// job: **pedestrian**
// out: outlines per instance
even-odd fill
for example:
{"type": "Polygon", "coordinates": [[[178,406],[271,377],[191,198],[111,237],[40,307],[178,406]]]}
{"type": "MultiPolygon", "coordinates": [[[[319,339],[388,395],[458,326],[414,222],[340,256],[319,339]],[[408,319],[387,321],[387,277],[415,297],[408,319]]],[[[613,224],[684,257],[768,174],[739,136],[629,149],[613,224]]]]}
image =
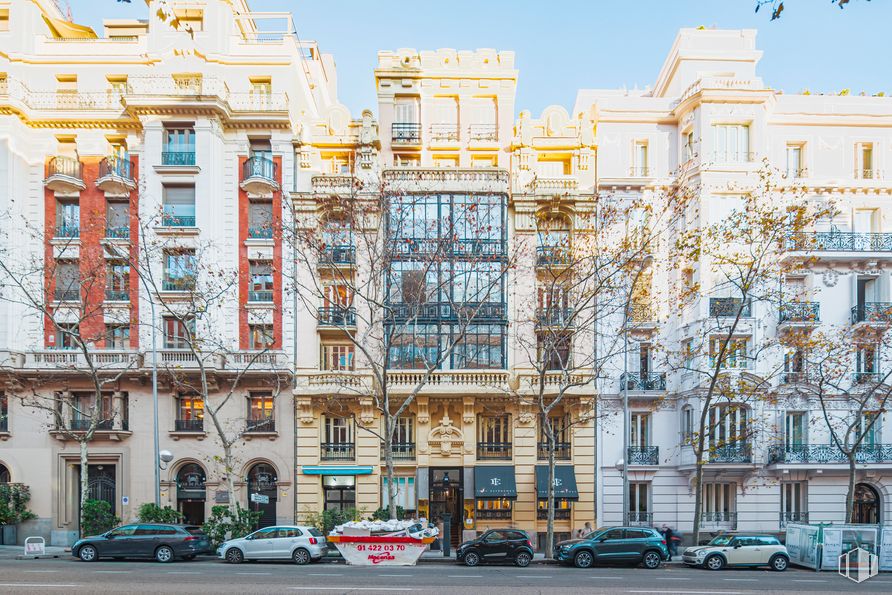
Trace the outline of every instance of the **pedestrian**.
{"type": "Polygon", "coordinates": [[[672,560],[672,556],[677,556],[677,549],[680,539],[674,532],[671,527],[663,523],[662,530],[669,554],[668,562],[672,560]]]}
{"type": "Polygon", "coordinates": [[[582,531],[582,535],[583,537],[590,534],[593,530],[591,523],[592,522],[586,521],[584,525],[584,529],[582,531]]]}

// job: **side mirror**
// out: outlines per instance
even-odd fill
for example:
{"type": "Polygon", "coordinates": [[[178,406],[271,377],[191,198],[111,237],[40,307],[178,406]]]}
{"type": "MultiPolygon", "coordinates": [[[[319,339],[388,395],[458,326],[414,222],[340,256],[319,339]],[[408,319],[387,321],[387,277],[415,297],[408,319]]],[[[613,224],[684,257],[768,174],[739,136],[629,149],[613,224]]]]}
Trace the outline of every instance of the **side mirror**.
{"type": "Polygon", "coordinates": [[[735,543],[733,546],[734,549],[739,549],[741,546],[741,544],[739,543],[735,543]]]}
{"type": "Polygon", "coordinates": [[[254,538],[253,534],[251,534],[244,537],[245,540],[253,540],[254,538]]]}

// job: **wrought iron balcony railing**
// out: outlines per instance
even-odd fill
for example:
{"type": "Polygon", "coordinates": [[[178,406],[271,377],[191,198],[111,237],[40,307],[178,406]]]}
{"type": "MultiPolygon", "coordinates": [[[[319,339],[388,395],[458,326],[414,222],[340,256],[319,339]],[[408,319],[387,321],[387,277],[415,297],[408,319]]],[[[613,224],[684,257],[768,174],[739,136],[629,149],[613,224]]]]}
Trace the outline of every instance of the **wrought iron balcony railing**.
{"type": "Polygon", "coordinates": [[[115,155],[103,158],[100,162],[99,171],[99,179],[110,176],[121,178],[126,180],[133,181],[133,162],[128,159],[115,155]]]}
{"type": "Polygon", "coordinates": [[[509,507],[508,509],[477,509],[475,512],[475,518],[483,520],[511,520],[512,516],[512,511],[509,507]]]}
{"type": "MultiPolygon", "coordinates": [[[[808,444],[774,445],[768,448],[768,464],[810,464],[847,463],[847,457],[837,445],[832,444],[808,444]]],[[[892,462],[892,444],[861,444],[855,453],[856,463],[887,463],[892,462]]]]}
{"type": "Polygon", "coordinates": [[[507,256],[505,241],[498,239],[477,238],[471,239],[400,237],[394,237],[389,240],[389,249],[393,258],[400,258],[405,257],[410,259],[423,256],[452,257],[491,257],[495,258],[507,256]]]}
{"type": "Polygon", "coordinates": [[[538,308],[536,318],[537,326],[542,327],[554,327],[571,328],[575,325],[574,312],[573,308],[567,307],[559,307],[554,306],[546,308],[538,308]]]}
{"type": "Polygon", "coordinates": [[[48,177],[57,176],[64,176],[81,181],[83,180],[83,164],[76,158],[64,156],[56,156],[51,158],[48,164],[48,177]]]}
{"type": "Polygon", "coordinates": [[[195,289],[196,286],[195,277],[185,277],[183,278],[168,278],[162,280],[162,291],[191,291],[195,289]]]}
{"type": "Polygon", "coordinates": [[[820,302],[786,302],[781,305],[779,313],[779,323],[816,323],[820,321],[820,302]]]}
{"type": "Polygon", "coordinates": [[[80,237],[80,229],[79,224],[68,224],[57,225],[54,231],[54,238],[62,238],[71,239],[80,237]]]}
{"type": "Polygon", "coordinates": [[[536,267],[545,267],[567,265],[570,261],[570,257],[568,248],[563,246],[537,246],[536,267]]]}
{"type": "Polygon", "coordinates": [[[877,252],[892,251],[892,233],[851,232],[832,231],[828,232],[802,232],[789,235],[785,241],[786,250],[795,251],[855,252],[877,252]]]}
{"type": "Polygon", "coordinates": [[[246,432],[250,433],[254,432],[258,433],[275,432],[275,420],[271,418],[266,418],[262,419],[250,419],[246,420],[246,432]]]}
{"type": "Polygon", "coordinates": [[[784,528],[788,523],[796,523],[809,524],[809,512],[791,511],[783,511],[779,513],[779,524],[780,528],[784,528]]]}
{"type": "Polygon", "coordinates": [[[628,373],[623,373],[620,378],[621,386],[630,391],[666,391],[666,372],[630,372],[628,373]]]}
{"type": "Polygon", "coordinates": [[[736,529],[737,525],[737,512],[725,511],[714,511],[710,512],[705,512],[701,513],[701,525],[720,525],[726,528],[736,529]]]}
{"type": "Polygon", "coordinates": [[[629,524],[632,526],[653,526],[653,512],[635,511],[629,511],[629,524]]]}
{"type": "Polygon", "coordinates": [[[75,302],[80,301],[80,288],[56,288],[54,292],[55,301],[60,301],[75,302]]]}
{"type": "Polygon", "coordinates": [[[273,290],[261,290],[257,291],[248,291],[248,302],[273,302],[273,290]]]}
{"type": "MultiPolygon", "coordinates": [[[[556,442],[554,451],[556,460],[571,460],[571,444],[568,442],[556,442]]],[[[548,460],[548,447],[547,442],[537,442],[537,456],[538,460],[548,460]]]]}
{"type": "Polygon", "coordinates": [[[126,290],[114,289],[106,289],[105,294],[105,301],[129,301],[129,291],[125,289],[126,290]]]}
{"type": "Polygon", "coordinates": [[[249,227],[248,232],[248,237],[252,239],[273,239],[273,231],[272,227],[268,225],[263,226],[255,226],[249,227]]]}
{"type": "Polygon", "coordinates": [[[106,238],[113,239],[129,239],[130,235],[130,230],[129,226],[115,226],[107,225],[105,235],[106,238]]]}
{"type": "Polygon", "coordinates": [[[739,464],[743,464],[752,463],[752,450],[750,444],[733,444],[711,448],[708,453],[708,463],[739,464]]]}
{"type": "Polygon", "coordinates": [[[196,217],[193,215],[181,215],[170,213],[164,213],[162,216],[162,226],[167,227],[196,227],[196,217]]]}
{"type": "Polygon", "coordinates": [[[180,432],[204,432],[204,423],[203,419],[175,419],[175,431],[180,432]]]}
{"type": "Polygon", "coordinates": [[[320,307],[318,310],[318,326],[332,326],[339,327],[356,325],[356,317],[355,308],[351,307],[320,307]]]}
{"type": "Polygon", "coordinates": [[[892,322],[892,303],[888,302],[867,302],[852,307],[851,312],[851,317],[852,325],[863,322],[874,323],[888,323],[892,322]]]}
{"type": "Polygon", "coordinates": [[[740,317],[747,318],[752,316],[751,302],[747,301],[745,302],[740,298],[709,298],[709,316],[714,317],[736,317],[740,311],[740,317]]]}
{"type": "Polygon", "coordinates": [[[508,442],[477,442],[477,460],[510,460],[512,456],[512,443],[508,442]]]}
{"type": "Polygon", "coordinates": [[[355,443],[338,442],[336,443],[321,443],[321,460],[326,461],[352,461],[355,457],[355,443]]]}
{"type": "Polygon", "coordinates": [[[860,385],[875,384],[880,382],[884,375],[880,372],[866,371],[861,371],[852,373],[852,380],[853,384],[860,385]]]}
{"type": "MultiPolygon", "coordinates": [[[[569,520],[571,511],[569,508],[564,509],[560,509],[556,508],[554,511],[554,520],[569,520]]],[[[547,520],[547,509],[537,509],[537,520],[547,520]]]]}
{"type": "Polygon", "coordinates": [[[419,144],[421,141],[421,123],[410,123],[398,122],[392,124],[392,143],[403,144],[419,144]]]}
{"type": "Polygon", "coordinates": [[[442,302],[432,302],[430,303],[396,303],[388,304],[391,310],[392,320],[385,322],[403,321],[413,319],[421,321],[427,320],[431,321],[470,320],[481,322],[504,322],[508,305],[502,302],[450,304],[442,302]]]}
{"type": "Polygon", "coordinates": [[[195,151],[171,150],[162,151],[162,165],[167,166],[195,166],[195,151]]]}
{"type": "Polygon", "coordinates": [[[628,318],[631,323],[636,324],[641,324],[654,321],[655,319],[654,310],[650,303],[633,303],[629,305],[628,312],[628,318]]]}
{"type": "Polygon", "coordinates": [[[471,141],[494,141],[498,140],[498,132],[496,124],[471,124],[469,127],[469,136],[471,141]]]}
{"type": "Polygon", "coordinates": [[[329,263],[337,265],[347,265],[355,263],[355,247],[347,245],[341,246],[329,246],[324,248],[324,252],[320,264],[324,264],[329,263]]]}
{"type": "Polygon", "coordinates": [[[457,124],[443,123],[438,123],[436,124],[431,124],[430,129],[431,141],[459,141],[459,128],[457,124]]]}
{"type": "MultiPolygon", "coordinates": [[[[415,451],[416,447],[415,443],[391,443],[391,455],[393,460],[401,461],[404,460],[415,460],[415,451]]],[[[381,461],[385,460],[384,447],[382,442],[381,449],[381,461]]]]}
{"type": "MultiPolygon", "coordinates": [[[[81,432],[89,431],[94,421],[89,419],[71,419],[68,424],[68,429],[72,431],[81,432]]],[[[113,420],[101,420],[96,422],[95,430],[100,431],[107,431],[112,430],[114,425],[113,420]]]]}
{"type": "Polygon", "coordinates": [[[255,155],[250,157],[243,163],[242,178],[244,180],[252,177],[265,179],[271,182],[275,182],[277,175],[277,166],[276,162],[266,157],[255,155]]]}
{"type": "Polygon", "coordinates": [[[628,449],[628,454],[627,458],[629,466],[636,465],[659,465],[659,446],[630,446],[628,449]]]}

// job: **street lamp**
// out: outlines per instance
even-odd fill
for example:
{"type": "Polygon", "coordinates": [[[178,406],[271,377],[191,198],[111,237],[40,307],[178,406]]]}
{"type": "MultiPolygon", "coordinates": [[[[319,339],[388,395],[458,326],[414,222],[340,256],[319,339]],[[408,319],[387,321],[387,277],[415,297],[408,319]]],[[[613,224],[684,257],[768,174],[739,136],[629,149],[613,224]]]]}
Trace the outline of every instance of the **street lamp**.
{"type": "Polygon", "coordinates": [[[174,459],[174,454],[167,450],[163,450],[159,452],[158,461],[158,469],[167,469],[167,465],[174,459]]]}

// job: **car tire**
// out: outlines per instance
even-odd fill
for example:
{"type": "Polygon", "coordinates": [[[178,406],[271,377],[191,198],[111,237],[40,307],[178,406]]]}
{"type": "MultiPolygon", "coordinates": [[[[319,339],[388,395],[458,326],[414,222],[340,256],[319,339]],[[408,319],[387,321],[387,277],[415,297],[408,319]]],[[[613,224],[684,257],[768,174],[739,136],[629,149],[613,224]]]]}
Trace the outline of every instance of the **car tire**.
{"type": "Polygon", "coordinates": [[[166,545],[162,545],[155,550],[154,557],[155,560],[160,563],[167,563],[172,562],[175,556],[172,548],[166,545]]]}
{"type": "Polygon", "coordinates": [[[480,561],[480,557],[478,553],[474,551],[468,551],[464,556],[463,561],[465,565],[469,567],[473,567],[478,565],[480,561]]]}
{"type": "Polygon", "coordinates": [[[769,561],[770,570],[780,572],[785,571],[789,565],[789,560],[785,555],[777,554],[772,557],[769,561]]]}
{"type": "Polygon", "coordinates": [[[532,556],[527,552],[519,552],[515,557],[514,562],[516,566],[524,568],[528,566],[532,560],[532,556]]]}
{"type": "Polygon", "coordinates": [[[584,550],[576,553],[573,559],[574,565],[578,568],[591,568],[594,562],[594,558],[592,553],[584,550]]]}
{"type": "Polygon", "coordinates": [[[81,547],[78,551],[77,555],[79,559],[85,562],[94,562],[98,560],[98,551],[95,546],[87,544],[81,547]]]}
{"type": "Polygon", "coordinates": [[[225,555],[225,559],[227,563],[234,564],[241,564],[244,560],[244,556],[241,550],[236,547],[232,547],[226,551],[225,555]]]}
{"type": "Polygon", "coordinates": [[[704,561],[704,567],[710,570],[716,571],[724,569],[725,564],[725,560],[719,554],[714,554],[707,557],[704,561]]]}
{"type": "Polygon", "coordinates": [[[650,551],[645,552],[642,558],[642,563],[645,568],[651,570],[656,569],[660,567],[662,561],[662,557],[660,553],[651,549],[650,551]]]}
{"type": "Polygon", "coordinates": [[[304,548],[297,548],[292,555],[292,559],[296,565],[306,565],[311,561],[311,557],[309,551],[304,548]]]}

